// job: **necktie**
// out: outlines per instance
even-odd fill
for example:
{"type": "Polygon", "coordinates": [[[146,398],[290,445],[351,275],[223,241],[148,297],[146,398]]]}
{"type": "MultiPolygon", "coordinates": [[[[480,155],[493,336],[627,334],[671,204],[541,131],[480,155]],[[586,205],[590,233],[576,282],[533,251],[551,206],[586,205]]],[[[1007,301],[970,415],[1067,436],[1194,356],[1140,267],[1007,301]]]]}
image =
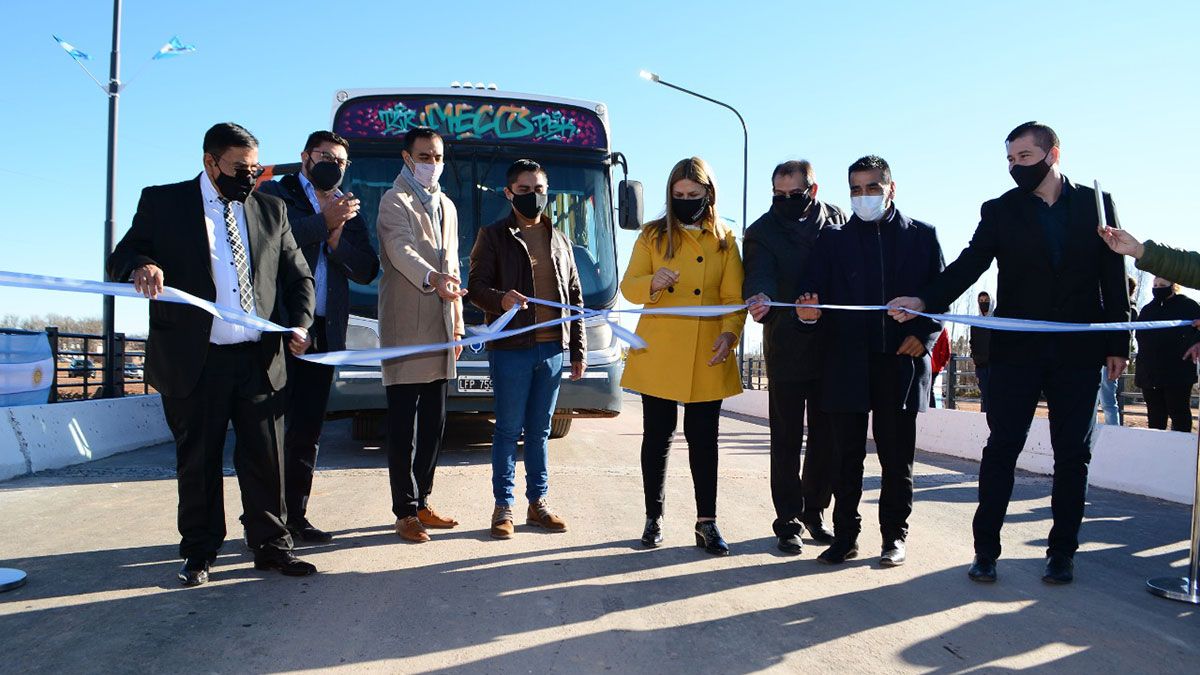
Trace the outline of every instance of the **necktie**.
{"type": "Polygon", "coordinates": [[[224,206],[224,216],[227,241],[231,250],[238,281],[238,291],[241,309],[250,314],[254,314],[254,309],[251,280],[247,257],[233,209],[231,201],[224,198],[219,198],[224,206]]]}

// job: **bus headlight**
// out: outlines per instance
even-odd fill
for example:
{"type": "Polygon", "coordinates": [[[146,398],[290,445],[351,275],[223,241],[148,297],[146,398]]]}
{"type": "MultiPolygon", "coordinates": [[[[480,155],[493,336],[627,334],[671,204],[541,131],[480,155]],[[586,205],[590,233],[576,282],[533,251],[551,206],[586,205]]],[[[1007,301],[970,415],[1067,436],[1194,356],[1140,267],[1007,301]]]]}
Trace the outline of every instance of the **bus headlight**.
{"type": "Polygon", "coordinates": [[[380,344],[379,338],[377,332],[368,326],[352,322],[347,326],[346,347],[349,350],[362,350],[375,349],[379,348],[380,344]]]}
{"type": "Polygon", "coordinates": [[[585,334],[588,351],[597,351],[605,349],[611,345],[613,337],[611,329],[607,321],[601,319],[593,322],[589,320],[585,325],[585,334]]]}

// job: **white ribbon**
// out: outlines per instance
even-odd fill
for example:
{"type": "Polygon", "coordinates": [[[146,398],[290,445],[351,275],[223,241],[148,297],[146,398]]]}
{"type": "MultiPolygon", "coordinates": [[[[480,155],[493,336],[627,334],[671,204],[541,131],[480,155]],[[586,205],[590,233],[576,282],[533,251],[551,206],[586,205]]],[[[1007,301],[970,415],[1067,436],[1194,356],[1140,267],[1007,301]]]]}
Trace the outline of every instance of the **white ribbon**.
{"type": "MultiPolygon", "coordinates": [[[[116,296],[145,299],[131,284],[94,281],[0,271],[0,286],[116,296]]],[[[259,316],[246,313],[239,308],[233,308],[211,302],[167,285],[155,300],[193,306],[229,323],[264,332],[292,332],[291,328],[281,326],[259,316]]]]}
{"type": "MultiPolygon", "coordinates": [[[[521,306],[512,307],[491,324],[470,328],[471,335],[451,342],[311,354],[298,357],[308,361],[328,365],[372,365],[388,359],[478,345],[569,322],[599,316],[608,323],[614,335],[635,349],[646,348],[647,342],[635,333],[621,326],[612,316],[620,314],[680,316],[701,318],[718,316],[746,310],[749,304],[597,310],[528,297],[528,302],[556,308],[570,313],[566,316],[520,328],[506,328],[521,306]]],[[[997,330],[1052,333],[1127,330],[1154,330],[1192,326],[1192,321],[1178,320],[1096,323],[1068,323],[1009,318],[927,313],[904,309],[908,313],[932,319],[997,330]]],[[[143,298],[130,284],[101,282],[0,271],[0,285],[25,288],[143,298]]],[[[156,300],[195,306],[227,322],[266,332],[289,332],[293,330],[241,310],[217,304],[166,286],[156,300]]],[[[887,311],[894,308],[882,305],[836,305],[769,302],[773,307],[852,311],[887,311]]]]}

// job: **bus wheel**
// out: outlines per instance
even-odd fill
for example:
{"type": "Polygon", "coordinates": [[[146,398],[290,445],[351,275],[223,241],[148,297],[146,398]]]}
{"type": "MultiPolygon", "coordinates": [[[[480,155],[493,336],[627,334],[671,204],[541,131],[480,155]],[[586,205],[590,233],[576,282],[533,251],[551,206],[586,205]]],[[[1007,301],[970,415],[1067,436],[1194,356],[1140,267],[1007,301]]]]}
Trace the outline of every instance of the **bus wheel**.
{"type": "Polygon", "coordinates": [[[376,440],[382,438],[384,434],[383,415],[376,413],[358,413],[352,419],[352,439],[358,441],[365,441],[376,440]]]}
{"type": "Polygon", "coordinates": [[[572,418],[558,418],[556,417],[551,420],[550,438],[553,439],[562,438],[568,435],[570,428],[571,428],[572,418]]]}

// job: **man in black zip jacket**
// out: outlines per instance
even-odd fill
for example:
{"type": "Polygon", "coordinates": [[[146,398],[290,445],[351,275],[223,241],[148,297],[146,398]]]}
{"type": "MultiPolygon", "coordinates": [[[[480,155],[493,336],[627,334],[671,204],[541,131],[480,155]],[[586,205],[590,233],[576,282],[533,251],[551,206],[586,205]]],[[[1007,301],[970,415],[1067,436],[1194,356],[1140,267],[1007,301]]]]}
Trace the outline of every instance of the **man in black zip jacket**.
{"type": "MultiPolygon", "coordinates": [[[[997,317],[1080,323],[1129,321],[1129,305],[1123,260],[1095,236],[1101,221],[1093,189],[1071,183],[1059,170],[1059,138],[1050,127],[1033,121],[1017,126],[1005,139],[1010,174],[1018,187],[982,204],[980,222],[967,248],[944,272],[913,297],[897,297],[891,303],[896,320],[906,321],[913,317],[902,309],[944,311],[992,265],[998,263],[997,317]]],[[[994,582],[1001,548],[1000,532],[1014,485],[1014,472],[1040,398],[1044,393],[1049,410],[1054,469],[1051,508],[1053,517],[1043,581],[1053,584],[1070,583],[1085,503],[1101,365],[1107,366],[1108,378],[1117,379],[1127,366],[1129,331],[1050,333],[995,331],[991,334],[988,424],[990,432],[980,463],[979,504],[973,523],[975,559],[967,574],[973,581],[994,582]]],[[[1119,227],[1110,195],[1103,195],[1108,226],[1119,227]]]]}
{"type": "MultiPolygon", "coordinates": [[[[861,498],[868,418],[871,414],[873,436],[882,471],[879,518],[883,544],[880,564],[891,568],[905,563],[909,516],[913,501],[913,470],[917,413],[927,410],[932,377],[930,354],[943,328],[940,322],[923,318],[901,325],[880,311],[795,309],[802,323],[819,323],[827,335],[821,403],[829,415],[838,467],[835,485],[834,544],[817,558],[832,565],[857,556],[861,519],[857,509],[861,498]]],[[[876,156],[865,156],[848,167],[853,216],[845,225],[828,225],[822,232],[810,261],[806,290],[799,302],[809,304],[880,305],[903,289],[923,289],[943,268],[943,258],[934,228],[902,215],[894,205],[896,190],[887,162],[876,156]]]]}
{"type": "Polygon", "coordinates": [[[790,309],[772,308],[764,304],[775,299],[789,301],[797,297],[820,231],[828,224],[845,224],[845,216],[838,207],[818,201],[814,169],[806,159],[781,163],[772,171],[773,207],[748,228],[744,242],[744,296],[750,304],[749,313],[762,327],[768,379],[770,435],[770,484],[776,515],[773,525],[779,551],[798,555],[802,549],[801,535],[806,526],[814,541],[831,544],[834,536],[822,522],[823,510],[829,506],[833,487],[832,445],[829,438],[828,420],[819,403],[822,350],[819,333],[803,328],[790,309]],[[801,451],[804,444],[806,408],[808,436],[801,475],[801,451]]]}
{"type": "MultiPolygon", "coordinates": [[[[348,280],[368,285],[378,272],[380,262],[359,212],[359,199],[339,190],[347,165],[349,143],[342,137],[330,131],[315,131],[306,140],[300,172],[261,184],[258,191],[283,199],[295,239],[315,277],[316,300],[309,353],[345,350],[350,305],[348,280]]],[[[284,439],[285,457],[285,498],[289,530],[296,539],[309,542],[327,542],[333,537],[309,523],[306,514],[334,368],[289,357],[284,439]]]]}

